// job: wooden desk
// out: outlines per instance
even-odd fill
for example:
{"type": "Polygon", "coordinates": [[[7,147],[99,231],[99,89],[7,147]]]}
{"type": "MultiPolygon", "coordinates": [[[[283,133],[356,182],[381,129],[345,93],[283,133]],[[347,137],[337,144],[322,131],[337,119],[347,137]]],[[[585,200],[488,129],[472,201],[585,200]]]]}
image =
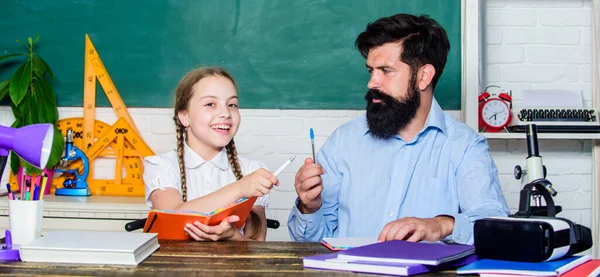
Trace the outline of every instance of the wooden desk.
{"type": "MultiPolygon", "coordinates": [[[[136,267],[69,264],[52,264],[13,262],[0,264],[0,275],[37,276],[63,275],[68,276],[202,276],[365,276],[380,276],[382,275],[360,274],[348,272],[307,269],[302,268],[302,256],[330,253],[329,250],[317,243],[269,242],[192,242],[160,241],[160,249],[136,267]]],[[[420,277],[457,276],[452,271],[416,275],[420,277]]]]}

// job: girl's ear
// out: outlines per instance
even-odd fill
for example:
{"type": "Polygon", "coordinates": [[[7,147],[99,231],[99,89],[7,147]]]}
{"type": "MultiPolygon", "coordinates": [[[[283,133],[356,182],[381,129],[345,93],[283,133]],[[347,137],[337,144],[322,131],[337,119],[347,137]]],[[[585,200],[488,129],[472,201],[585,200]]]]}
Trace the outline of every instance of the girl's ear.
{"type": "Polygon", "coordinates": [[[188,116],[188,112],[186,111],[182,111],[178,112],[178,118],[181,125],[185,128],[187,128],[189,125],[188,116]]]}

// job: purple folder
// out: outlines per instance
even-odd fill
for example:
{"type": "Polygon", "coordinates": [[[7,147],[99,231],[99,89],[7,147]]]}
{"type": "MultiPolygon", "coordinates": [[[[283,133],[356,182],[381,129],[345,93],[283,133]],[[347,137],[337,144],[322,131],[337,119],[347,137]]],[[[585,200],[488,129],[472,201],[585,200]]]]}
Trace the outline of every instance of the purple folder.
{"type": "Polygon", "coordinates": [[[332,254],[327,254],[314,256],[304,257],[303,262],[303,266],[307,268],[333,270],[337,270],[368,273],[383,274],[402,276],[409,276],[427,272],[437,271],[450,269],[466,265],[476,261],[478,256],[474,255],[471,255],[446,263],[436,266],[416,264],[407,264],[380,262],[358,261],[351,261],[343,259],[337,259],[338,253],[334,253],[332,254]]]}
{"type": "Polygon", "coordinates": [[[372,244],[342,251],[338,255],[338,259],[357,260],[374,262],[386,262],[412,264],[437,265],[462,258],[471,255],[475,253],[474,247],[470,245],[455,244],[429,243],[423,242],[419,243],[396,240],[372,244]]]}

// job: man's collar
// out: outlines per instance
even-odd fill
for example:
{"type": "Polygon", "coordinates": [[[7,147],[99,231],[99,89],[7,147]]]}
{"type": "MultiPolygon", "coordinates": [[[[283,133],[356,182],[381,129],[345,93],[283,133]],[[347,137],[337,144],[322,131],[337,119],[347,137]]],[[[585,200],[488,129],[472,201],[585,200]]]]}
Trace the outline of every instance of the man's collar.
{"type": "Polygon", "coordinates": [[[445,122],[445,114],[439,104],[435,98],[436,97],[432,97],[432,104],[424,127],[423,130],[425,130],[430,127],[435,127],[442,131],[445,135],[447,132],[447,128],[445,122]]]}
{"type": "MultiPolygon", "coordinates": [[[[184,152],[185,166],[189,169],[193,169],[198,167],[207,162],[201,157],[192,149],[184,142],[184,152]]],[[[229,170],[229,164],[225,148],[223,148],[210,162],[222,170],[229,170]]]]}
{"type": "MultiPolygon", "coordinates": [[[[442,109],[435,98],[434,96],[432,99],[432,104],[424,127],[420,133],[430,127],[434,127],[440,129],[445,135],[447,131],[445,121],[445,117],[444,113],[442,109]]],[[[361,127],[360,132],[363,136],[369,134],[370,131],[368,127],[367,119],[365,113],[365,119],[362,123],[361,127]]]]}

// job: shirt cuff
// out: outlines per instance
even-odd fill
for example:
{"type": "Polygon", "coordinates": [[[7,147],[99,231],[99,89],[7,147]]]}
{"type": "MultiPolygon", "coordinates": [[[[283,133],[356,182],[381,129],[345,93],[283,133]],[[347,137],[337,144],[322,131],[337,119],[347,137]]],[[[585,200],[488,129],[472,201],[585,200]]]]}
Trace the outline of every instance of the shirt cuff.
{"type": "Polygon", "coordinates": [[[290,213],[290,217],[288,222],[288,226],[290,230],[292,238],[298,241],[311,241],[313,234],[319,227],[321,221],[323,217],[323,212],[321,208],[311,214],[304,214],[298,210],[299,199],[296,199],[295,203],[292,208],[290,213]]]}
{"type": "Polygon", "coordinates": [[[447,215],[454,218],[454,227],[453,231],[451,235],[451,240],[454,242],[464,244],[473,244],[472,234],[473,232],[473,226],[467,216],[460,214],[447,215]]]}

